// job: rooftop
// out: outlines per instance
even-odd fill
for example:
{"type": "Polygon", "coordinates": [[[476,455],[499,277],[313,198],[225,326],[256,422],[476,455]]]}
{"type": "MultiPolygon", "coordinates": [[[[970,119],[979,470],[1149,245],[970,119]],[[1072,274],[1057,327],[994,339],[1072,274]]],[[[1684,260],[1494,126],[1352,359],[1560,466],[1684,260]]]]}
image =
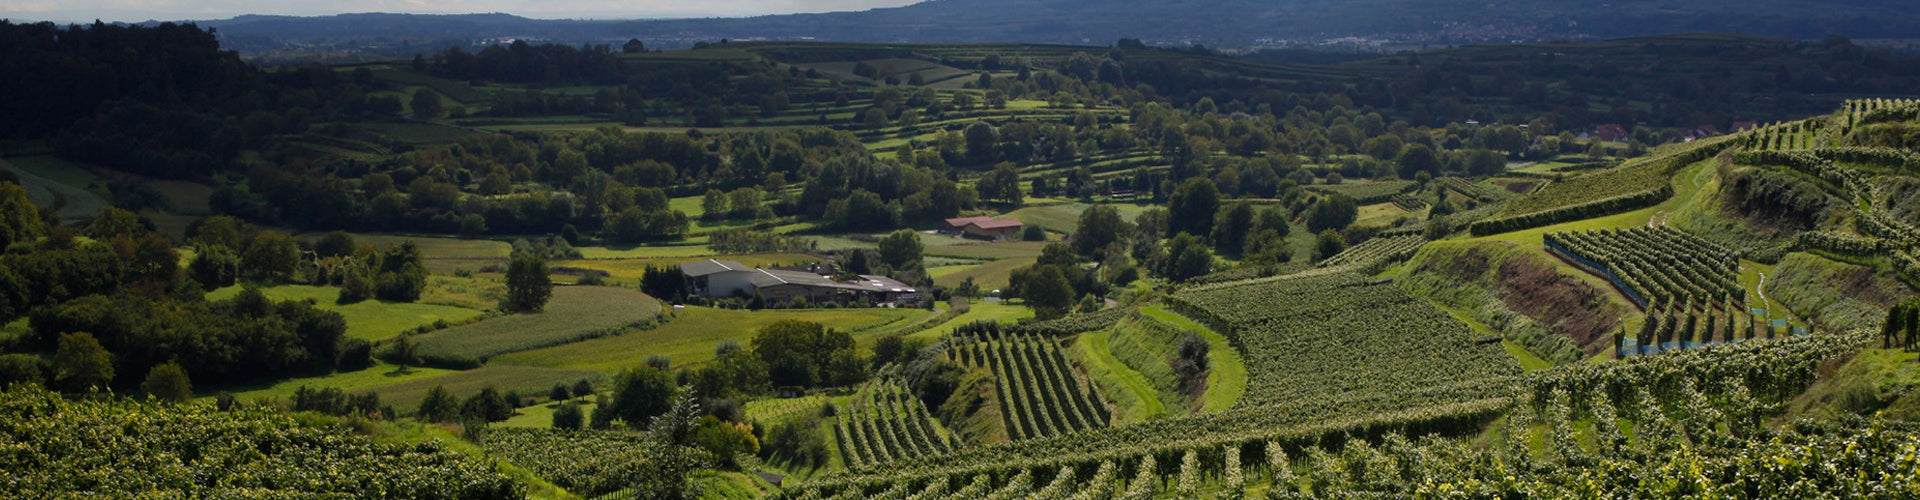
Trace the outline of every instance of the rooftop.
{"type": "Polygon", "coordinates": [[[690,262],[681,264],[678,266],[687,277],[700,277],[730,271],[750,271],[755,269],[738,262],[726,260],[716,260],[711,259],[704,261],[690,262]]]}

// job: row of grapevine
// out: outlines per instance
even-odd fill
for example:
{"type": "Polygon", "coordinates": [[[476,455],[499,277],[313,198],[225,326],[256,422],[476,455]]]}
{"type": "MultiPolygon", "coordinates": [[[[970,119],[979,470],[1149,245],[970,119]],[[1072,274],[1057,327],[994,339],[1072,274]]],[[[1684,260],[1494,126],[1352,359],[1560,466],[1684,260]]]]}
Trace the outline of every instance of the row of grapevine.
{"type": "Polygon", "coordinates": [[[1734,134],[1696,141],[1655,156],[1634,160],[1620,167],[1591,173],[1552,183],[1525,197],[1508,202],[1497,217],[1474,223],[1470,230],[1476,235],[1489,235],[1611,214],[1657,204],[1672,196],[1671,177],[1679,169],[1713,157],[1728,148],[1741,144],[1746,134],[1734,134]]]}
{"type": "Polygon", "coordinates": [[[1308,186],[1308,190],[1323,194],[1340,194],[1352,198],[1359,204],[1370,204],[1387,202],[1395,195],[1416,189],[1419,185],[1415,181],[1393,179],[1362,182],[1348,182],[1340,184],[1319,184],[1308,186]]]}
{"type": "Polygon", "coordinates": [[[1738,281],[1740,263],[1735,253],[1717,244],[1673,228],[1664,227],[1553,233],[1543,235],[1550,250],[1572,258],[1602,276],[1611,279],[1642,307],[1690,307],[1697,302],[1716,304],[1744,302],[1744,293],[1738,281]]]}
{"type": "Polygon", "coordinates": [[[1352,393],[1405,394],[1417,389],[1519,374],[1519,368],[1499,346],[1476,344],[1477,334],[1430,303],[1392,285],[1350,271],[1318,274],[1305,273],[1274,279],[1250,281],[1232,286],[1195,288],[1177,293],[1168,300],[1175,308],[1225,334],[1235,344],[1248,368],[1248,382],[1239,404],[1292,404],[1352,393]]]}
{"type": "Polygon", "coordinates": [[[1108,426],[1111,414],[1090,385],[1083,383],[1052,338],[987,323],[972,325],[956,330],[947,340],[947,353],[961,366],[992,370],[998,383],[996,393],[1009,436],[1016,440],[1055,435],[1108,426]]]}
{"type": "Polygon", "coordinates": [[[838,414],[834,426],[835,439],[845,462],[850,469],[863,469],[883,465],[898,460],[947,453],[958,446],[954,440],[940,433],[931,415],[917,396],[897,379],[888,378],[867,383],[838,414]]]}
{"type": "Polygon", "coordinates": [[[1445,187],[1476,201],[1487,202],[1497,202],[1503,198],[1500,194],[1483,186],[1458,177],[1442,177],[1437,180],[1445,187]]]}
{"type": "MultiPolygon", "coordinates": [[[[969,466],[860,479],[846,478],[810,483],[799,489],[801,498],[863,498],[879,491],[945,491],[960,486],[1018,493],[987,498],[1199,498],[1203,490],[1221,490],[1216,498],[1244,498],[1250,476],[1272,485],[1267,498],[1436,497],[1592,497],[1601,493],[1638,499],[1698,496],[1701,491],[1745,491],[1750,497],[1805,497],[1816,491],[1884,492],[1856,497],[1903,498],[1920,484],[1920,434],[1873,424],[1819,426],[1802,423],[1777,432],[1759,424],[1812,383],[1819,363],[1854,350],[1867,337],[1859,332],[1739,344],[1605,363],[1572,365],[1532,374],[1516,381],[1488,381],[1522,389],[1516,398],[1496,400],[1451,433],[1433,426],[1396,425],[1390,416],[1336,433],[1335,427],[1317,426],[1209,439],[1183,439],[1167,433],[1171,446],[1138,446],[1095,455],[1058,448],[1059,459],[994,466],[990,456],[969,466]],[[1494,434],[1495,446],[1479,447],[1468,441],[1491,415],[1506,415],[1506,432],[1494,434]],[[1711,490],[1690,490],[1688,485],[1715,485],[1711,490]]],[[[1163,432],[1207,432],[1207,427],[1179,427],[1163,432]]]]}
{"type": "Polygon", "coordinates": [[[1351,266],[1358,269],[1366,269],[1382,264],[1400,261],[1411,257],[1427,240],[1420,234],[1378,237],[1365,241],[1319,263],[1318,267],[1332,267],[1351,266]]]}
{"type": "Polygon", "coordinates": [[[1416,212],[1427,207],[1428,204],[1423,200],[1417,197],[1403,193],[1396,193],[1389,198],[1389,201],[1401,210],[1409,212],[1416,212]]]}
{"type": "Polygon", "coordinates": [[[632,433],[601,431],[569,431],[547,428],[515,428],[499,427],[487,430],[483,445],[490,455],[509,461],[570,492],[585,497],[592,497],[614,493],[633,486],[631,476],[636,468],[652,466],[656,451],[645,435],[632,433]]]}
{"type": "Polygon", "coordinates": [[[15,384],[0,391],[0,467],[0,497],[23,499],[86,498],[343,498],[504,499],[524,497],[523,487],[487,460],[481,460],[433,441],[411,444],[384,442],[327,419],[297,415],[267,406],[241,405],[224,412],[209,404],[163,404],[100,396],[75,400],[33,385],[15,384]]]}

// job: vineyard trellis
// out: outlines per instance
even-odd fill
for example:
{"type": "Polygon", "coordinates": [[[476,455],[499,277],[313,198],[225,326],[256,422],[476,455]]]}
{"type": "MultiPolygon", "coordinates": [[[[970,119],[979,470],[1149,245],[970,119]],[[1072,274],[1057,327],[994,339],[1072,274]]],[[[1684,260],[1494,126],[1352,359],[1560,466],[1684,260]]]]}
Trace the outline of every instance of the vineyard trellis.
{"type": "Polygon", "coordinates": [[[850,469],[866,469],[899,460],[946,453],[959,446],[950,436],[941,433],[933,418],[919,398],[897,378],[883,378],[864,385],[838,413],[834,423],[834,435],[844,460],[850,469]]]}
{"type": "Polygon", "coordinates": [[[1051,337],[1027,332],[1016,328],[1005,328],[996,323],[975,323],[956,330],[947,340],[947,353],[961,366],[991,370],[996,380],[996,395],[1007,432],[1012,439],[1036,438],[1105,427],[1111,420],[1111,413],[1091,385],[1085,383],[1051,337]]]}

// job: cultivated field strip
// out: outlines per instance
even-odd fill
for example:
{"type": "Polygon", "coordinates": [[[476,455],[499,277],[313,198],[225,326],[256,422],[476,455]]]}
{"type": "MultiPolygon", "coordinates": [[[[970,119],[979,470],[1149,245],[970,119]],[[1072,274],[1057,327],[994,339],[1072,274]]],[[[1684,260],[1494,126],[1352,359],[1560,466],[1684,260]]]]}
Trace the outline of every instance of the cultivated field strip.
{"type": "Polygon", "coordinates": [[[1009,436],[1016,440],[1050,436],[1104,427],[1110,423],[1111,415],[1092,388],[1083,384],[1071,365],[1051,338],[1035,334],[1007,331],[996,328],[973,328],[950,337],[948,352],[956,362],[965,366],[992,370],[998,382],[996,393],[1009,436]]]}
{"type": "Polygon", "coordinates": [[[955,448],[957,443],[939,433],[923,403],[897,379],[887,379],[868,383],[839,414],[834,424],[834,434],[843,458],[850,468],[860,469],[906,459],[945,453],[955,448]]]}

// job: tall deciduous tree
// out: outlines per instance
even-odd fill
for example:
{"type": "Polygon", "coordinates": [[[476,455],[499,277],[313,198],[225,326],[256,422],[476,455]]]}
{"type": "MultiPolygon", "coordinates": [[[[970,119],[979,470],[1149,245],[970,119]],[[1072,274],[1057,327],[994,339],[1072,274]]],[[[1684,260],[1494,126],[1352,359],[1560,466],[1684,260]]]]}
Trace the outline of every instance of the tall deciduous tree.
{"type": "Polygon", "coordinates": [[[1169,223],[1168,230],[1172,233],[1186,233],[1201,236],[1209,235],[1220,204],[1220,196],[1213,182],[1203,177],[1196,177],[1187,180],[1174,191],[1169,202],[1169,223]]]}
{"type": "Polygon", "coordinates": [[[922,257],[924,246],[916,232],[910,229],[899,229],[881,239],[878,243],[879,256],[882,262],[895,270],[910,269],[918,266],[922,257]]]}
{"type": "Polygon", "coordinates": [[[179,364],[170,362],[153,367],[148,373],[140,388],[140,392],[145,395],[163,401],[177,403],[189,402],[193,397],[190,380],[186,372],[179,364]]]}
{"type": "Polygon", "coordinates": [[[613,396],[611,403],[615,416],[634,427],[644,426],[652,418],[666,412],[672,403],[677,389],[672,376],[667,371],[650,366],[644,365],[620,372],[615,378],[613,396]]]}
{"type": "Polygon", "coordinates": [[[77,392],[97,388],[105,388],[113,379],[115,372],[112,355],[98,342],[92,334],[85,332],[75,332],[61,335],[58,341],[53,364],[55,383],[63,389],[77,392]]]}
{"type": "Polygon", "coordinates": [[[1098,258],[1100,250],[1122,239],[1128,229],[1115,208],[1106,206],[1093,206],[1082,212],[1076,229],[1072,235],[1072,247],[1076,253],[1091,258],[1098,258]]]}
{"type": "Polygon", "coordinates": [[[508,292],[507,305],[510,310],[521,312],[534,312],[541,311],[550,299],[552,292],[552,285],[545,260],[537,255],[523,254],[513,259],[506,275],[508,292]]]}

